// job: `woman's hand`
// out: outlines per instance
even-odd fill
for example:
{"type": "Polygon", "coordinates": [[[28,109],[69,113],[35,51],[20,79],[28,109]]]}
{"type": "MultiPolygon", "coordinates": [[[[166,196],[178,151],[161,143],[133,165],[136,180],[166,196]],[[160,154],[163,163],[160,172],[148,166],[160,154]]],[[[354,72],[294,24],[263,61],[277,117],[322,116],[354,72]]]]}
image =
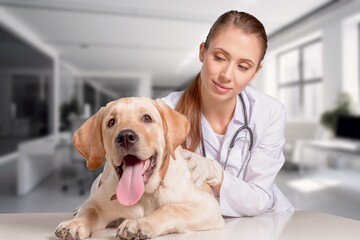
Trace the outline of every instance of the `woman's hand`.
{"type": "Polygon", "coordinates": [[[190,170],[193,182],[199,187],[206,182],[213,187],[215,191],[219,192],[220,188],[223,178],[223,169],[217,161],[210,159],[204,157],[195,153],[191,152],[187,150],[183,150],[181,153],[183,158],[187,160],[188,169],[190,170]]]}

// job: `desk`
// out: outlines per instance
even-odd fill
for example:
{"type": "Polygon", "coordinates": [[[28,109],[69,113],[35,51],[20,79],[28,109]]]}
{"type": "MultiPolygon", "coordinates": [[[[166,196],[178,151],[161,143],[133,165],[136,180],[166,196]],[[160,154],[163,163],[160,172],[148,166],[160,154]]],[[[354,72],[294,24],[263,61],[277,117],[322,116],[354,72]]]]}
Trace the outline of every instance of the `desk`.
{"type": "Polygon", "coordinates": [[[318,151],[322,151],[327,153],[331,153],[332,155],[336,157],[340,157],[346,155],[354,157],[355,156],[360,156],[360,149],[357,144],[345,141],[329,140],[316,140],[312,141],[301,141],[300,146],[300,162],[299,160],[300,173],[304,173],[304,165],[305,167],[304,160],[304,152],[306,148],[310,148],[318,151]]]}
{"type": "MultiPolygon", "coordinates": [[[[235,218],[229,218],[225,219],[226,224],[224,228],[220,230],[193,232],[167,235],[156,238],[156,240],[184,240],[188,239],[194,240],[198,239],[205,240],[227,240],[231,239],[254,240],[307,240],[311,239],[322,240],[337,240],[342,239],[351,240],[360,239],[360,221],[340,217],[319,212],[309,211],[298,211],[293,214],[270,212],[255,217],[235,218]]],[[[33,214],[0,214],[0,239],[23,240],[55,240],[58,238],[54,234],[54,230],[61,221],[73,218],[71,213],[35,213],[33,214]]],[[[91,240],[114,240],[116,228],[109,228],[92,233],[91,240]]]]}

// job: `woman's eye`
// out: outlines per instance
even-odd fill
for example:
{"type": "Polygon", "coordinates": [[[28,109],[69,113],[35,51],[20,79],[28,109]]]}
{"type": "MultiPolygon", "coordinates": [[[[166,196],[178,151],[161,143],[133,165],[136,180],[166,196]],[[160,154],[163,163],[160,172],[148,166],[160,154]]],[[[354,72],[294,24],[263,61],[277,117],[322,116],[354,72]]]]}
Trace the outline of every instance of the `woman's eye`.
{"type": "Polygon", "coordinates": [[[238,67],[242,70],[248,70],[249,68],[249,67],[242,65],[238,65],[238,67]]]}
{"type": "Polygon", "coordinates": [[[113,118],[109,120],[107,124],[107,128],[108,126],[109,128],[113,126],[115,123],[115,119],[113,118]]]}
{"type": "Polygon", "coordinates": [[[146,114],[143,116],[143,121],[145,122],[149,122],[147,123],[152,122],[152,117],[151,119],[150,115],[146,114]]]}
{"type": "Polygon", "coordinates": [[[215,55],[215,60],[220,61],[224,61],[224,58],[223,58],[219,56],[215,55]]]}

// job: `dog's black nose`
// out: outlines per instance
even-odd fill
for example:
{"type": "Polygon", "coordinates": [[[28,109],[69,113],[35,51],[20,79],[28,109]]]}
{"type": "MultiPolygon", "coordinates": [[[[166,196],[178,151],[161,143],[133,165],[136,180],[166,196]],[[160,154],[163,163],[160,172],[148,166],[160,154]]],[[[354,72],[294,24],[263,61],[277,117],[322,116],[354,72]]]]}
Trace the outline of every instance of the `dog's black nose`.
{"type": "Polygon", "coordinates": [[[127,149],[132,146],[138,141],[138,136],[133,130],[127,129],[126,130],[122,130],[119,134],[116,139],[116,142],[120,144],[120,146],[127,149]]]}

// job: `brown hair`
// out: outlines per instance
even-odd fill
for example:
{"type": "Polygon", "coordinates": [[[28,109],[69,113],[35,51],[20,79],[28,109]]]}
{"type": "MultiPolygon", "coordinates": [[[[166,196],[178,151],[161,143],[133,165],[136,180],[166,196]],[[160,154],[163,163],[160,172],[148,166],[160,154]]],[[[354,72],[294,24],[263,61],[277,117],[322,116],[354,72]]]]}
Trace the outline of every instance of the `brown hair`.
{"type": "MultiPolygon", "coordinates": [[[[187,142],[183,144],[183,147],[188,149],[194,152],[199,145],[202,138],[201,125],[201,78],[199,73],[189,85],[181,97],[175,109],[186,116],[191,123],[190,132],[187,142]]],[[[259,39],[262,46],[262,54],[260,58],[260,62],[262,61],[265,55],[267,47],[267,36],[263,24],[253,16],[247,13],[232,10],[225,13],[220,16],[211,27],[204,44],[207,49],[211,41],[220,30],[232,26],[241,29],[244,33],[253,34],[259,39]]]]}

